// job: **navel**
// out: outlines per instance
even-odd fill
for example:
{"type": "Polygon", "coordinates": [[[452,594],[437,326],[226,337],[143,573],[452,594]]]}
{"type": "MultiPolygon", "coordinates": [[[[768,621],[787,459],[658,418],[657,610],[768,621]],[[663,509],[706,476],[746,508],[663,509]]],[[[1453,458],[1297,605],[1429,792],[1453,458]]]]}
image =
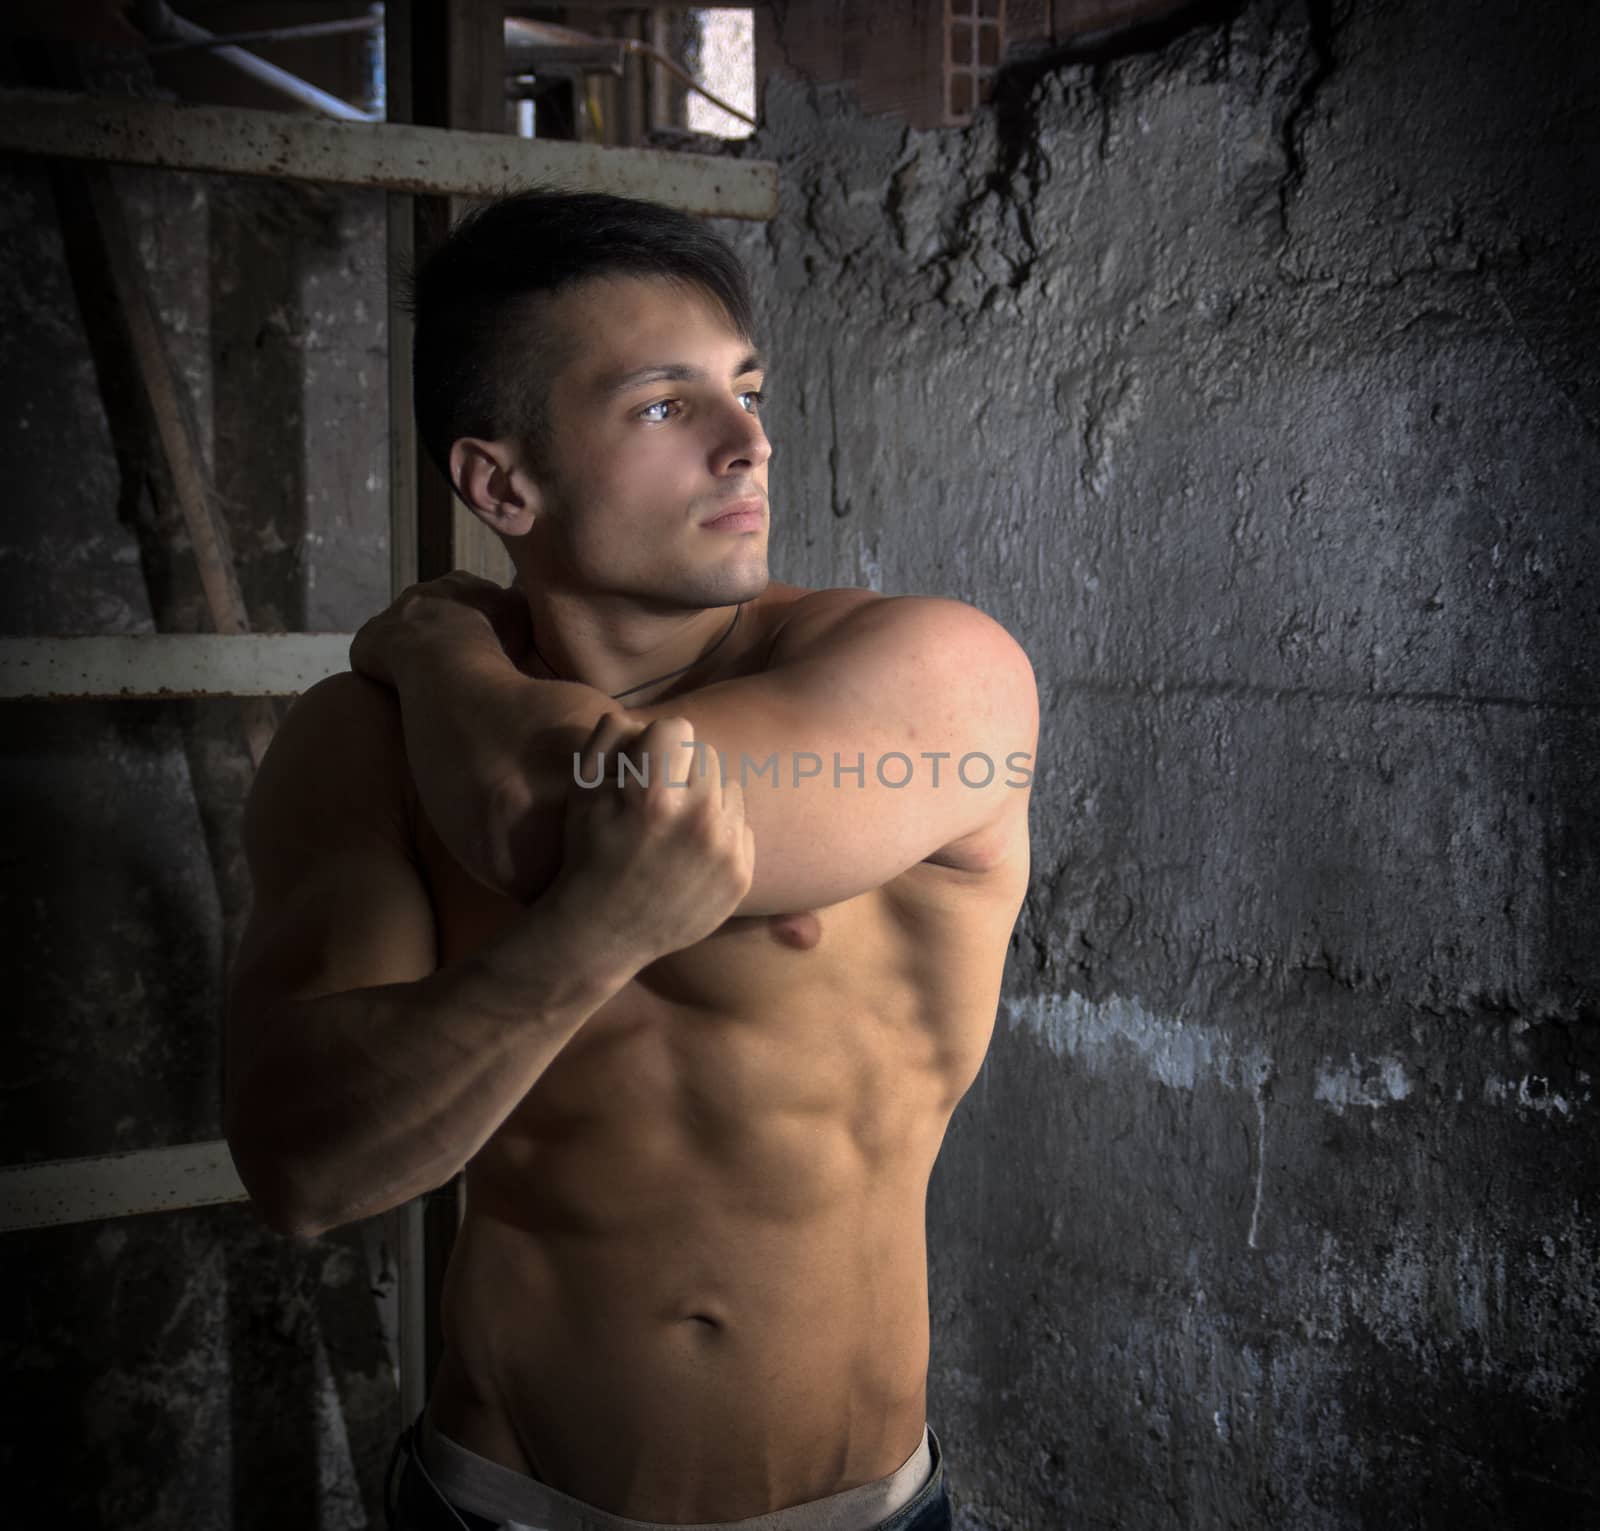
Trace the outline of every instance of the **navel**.
{"type": "Polygon", "coordinates": [[[796,950],[810,950],[817,945],[821,937],[820,922],[816,914],[808,911],[784,914],[769,917],[769,929],[773,937],[782,944],[796,950]]]}

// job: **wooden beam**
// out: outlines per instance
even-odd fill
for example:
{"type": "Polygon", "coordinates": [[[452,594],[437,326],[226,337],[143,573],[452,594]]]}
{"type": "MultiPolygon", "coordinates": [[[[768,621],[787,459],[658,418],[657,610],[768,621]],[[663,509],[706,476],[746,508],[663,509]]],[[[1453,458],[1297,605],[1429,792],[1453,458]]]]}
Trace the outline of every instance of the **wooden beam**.
{"type": "MultiPolygon", "coordinates": [[[[250,625],[223,522],[185,390],[168,357],[139,262],[107,169],[91,165],[69,179],[59,176],[63,217],[75,219],[79,228],[64,231],[91,242],[114,292],[196,562],[212,626],[219,635],[248,634],[250,625]]],[[[239,707],[246,743],[255,766],[260,766],[277,725],[272,702],[259,698],[242,698],[239,707]]]]}

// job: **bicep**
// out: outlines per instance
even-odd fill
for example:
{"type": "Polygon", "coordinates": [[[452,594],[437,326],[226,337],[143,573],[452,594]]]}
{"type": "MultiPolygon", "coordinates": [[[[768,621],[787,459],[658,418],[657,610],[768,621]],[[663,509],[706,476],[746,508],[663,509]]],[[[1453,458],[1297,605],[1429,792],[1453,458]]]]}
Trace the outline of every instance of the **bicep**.
{"type": "Polygon", "coordinates": [[[423,879],[409,860],[364,848],[334,846],[306,857],[299,874],[265,887],[258,883],[256,902],[234,967],[231,1010],[247,1012],[352,989],[419,980],[435,970],[436,938],[433,908],[423,879]]]}
{"type": "Polygon", "coordinates": [[[260,1035],[289,1004],[335,993],[421,979],[437,966],[437,941],[433,906],[410,841],[403,745],[394,704],[383,692],[354,676],[338,676],[307,693],[289,714],[262,765],[246,811],[245,843],[254,896],[252,912],[231,977],[228,1012],[229,1075],[248,1062],[260,1035]]]}
{"type": "Polygon", "coordinates": [[[840,619],[798,639],[788,654],[763,674],[725,682],[646,711],[647,716],[679,711],[694,723],[696,738],[720,753],[727,775],[740,780],[756,847],[755,878],[739,914],[763,914],[826,906],[880,886],[919,862],[938,857],[982,871],[994,855],[1015,853],[1018,816],[1024,821],[1039,721],[1032,667],[1009,633],[981,613],[955,602],[900,598],[851,604],[840,619]]]}

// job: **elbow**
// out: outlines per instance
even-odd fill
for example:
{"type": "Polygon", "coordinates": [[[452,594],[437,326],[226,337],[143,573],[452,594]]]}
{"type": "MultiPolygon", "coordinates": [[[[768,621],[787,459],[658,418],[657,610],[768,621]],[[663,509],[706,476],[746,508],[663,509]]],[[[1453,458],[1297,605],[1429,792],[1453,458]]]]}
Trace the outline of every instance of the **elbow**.
{"type": "Polygon", "coordinates": [[[281,1100],[262,1090],[246,1072],[234,1065],[225,1070],[222,1127],[236,1171],[258,1219],[273,1232],[286,1237],[311,1238],[330,1230],[342,1221],[327,1206],[325,1181],[288,1133],[281,1100]]]}
{"type": "Polygon", "coordinates": [[[257,1217],[273,1233],[292,1238],[313,1238],[337,1225],[337,1220],[328,1218],[290,1177],[271,1165],[242,1154],[236,1142],[230,1138],[235,1163],[257,1217]]]}
{"type": "Polygon", "coordinates": [[[224,1129],[235,1168],[259,1220],[274,1233],[293,1238],[312,1238],[330,1230],[341,1222],[279,1150],[255,1140],[234,1121],[229,1120],[224,1129]]]}
{"type": "Polygon", "coordinates": [[[277,1235],[299,1239],[312,1239],[356,1220],[357,1214],[338,1211],[326,1202],[307,1194],[300,1187],[258,1176],[256,1185],[247,1184],[252,1204],[263,1224],[277,1235]]]}
{"type": "Polygon", "coordinates": [[[320,1220],[311,1214],[310,1210],[283,1199],[269,1199],[252,1193],[251,1202],[261,1222],[272,1232],[281,1236],[299,1239],[313,1239],[338,1225],[320,1220]]]}
{"type": "MultiPolygon", "coordinates": [[[[281,1144],[254,1138],[229,1124],[226,1132],[235,1166],[257,1216],[272,1232],[290,1238],[309,1239],[394,1209],[432,1185],[414,1186],[401,1182],[370,1183],[343,1167],[290,1152],[281,1144]]],[[[449,1180],[448,1173],[438,1183],[449,1180]]]]}

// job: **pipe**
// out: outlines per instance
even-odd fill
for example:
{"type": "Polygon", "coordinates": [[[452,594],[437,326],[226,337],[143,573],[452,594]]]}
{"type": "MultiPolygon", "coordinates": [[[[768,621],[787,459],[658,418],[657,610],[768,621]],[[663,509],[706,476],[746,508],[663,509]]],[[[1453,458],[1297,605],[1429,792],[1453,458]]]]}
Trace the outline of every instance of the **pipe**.
{"type": "Polygon", "coordinates": [[[666,69],[677,78],[689,89],[697,93],[725,112],[755,129],[758,125],[755,119],[730,103],[718,97],[703,86],[664,52],[647,43],[633,39],[621,39],[626,50],[649,58],[666,69]]]}
{"type": "MultiPolygon", "coordinates": [[[[355,122],[376,122],[382,120],[375,114],[364,111],[241,48],[223,44],[213,47],[213,56],[230,64],[259,83],[322,114],[339,120],[355,122]]],[[[214,34],[175,14],[164,0],[145,0],[138,19],[150,40],[160,43],[172,41],[208,45],[218,44],[214,34]]]]}
{"type": "Polygon", "coordinates": [[[180,40],[162,43],[146,50],[148,56],[162,56],[184,51],[218,48],[248,43],[306,40],[370,30],[383,24],[381,15],[370,14],[362,16],[314,23],[305,23],[212,36],[205,40],[180,40]]]}

